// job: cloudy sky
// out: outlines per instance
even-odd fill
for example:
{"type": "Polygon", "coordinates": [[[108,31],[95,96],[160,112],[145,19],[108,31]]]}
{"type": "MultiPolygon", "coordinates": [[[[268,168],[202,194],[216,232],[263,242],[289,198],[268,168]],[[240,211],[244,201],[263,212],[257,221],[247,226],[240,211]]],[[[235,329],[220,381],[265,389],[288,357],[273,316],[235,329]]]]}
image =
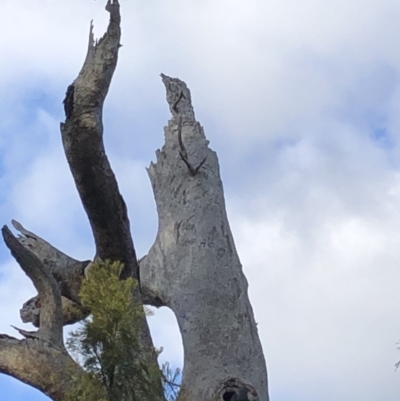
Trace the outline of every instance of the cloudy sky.
{"type": "MultiPolygon", "coordinates": [[[[400,356],[395,344],[400,338],[400,120],[400,2],[396,0],[302,0],[122,0],[123,36],[119,64],[105,108],[106,148],[129,208],[134,238],[139,257],[147,252],[156,234],[157,219],[151,187],[145,169],[163,143],[163,128],[170,117],[159,73],[183,78],[191,89],[196,114],[220,159],[228,212],[236,244],[250,285],[249,289],[268,366],[271,401],[397,401],[400,396],[400,372],[393,369],[400,356]]],[[[66,89],[78,73],[85,57],[90,19],[94,19],[96,36],[101,36],[109,19],[103,8],[105,0],[0,0],[2,19],[0,34],[0,221],[6,225],[14,218],[78,260],[92,258],[95,249],[88,224],[62,152],[58,123],[64,119],[61,103],[66,89]]],[[[19,320],[19,306],[36,292],[2,245],[0,251],[0,332],[16,335],[9,325],[23,326],[19,320]]],[[[174,317],[168,310],[160,310],[150,321],[156,345],[164,347],[163,358],[176,366],[182,365],[182,348],[174,317]]],[[[4,375],[0,377],[1,401],[43,401],[49,398],[4,375]]]]}

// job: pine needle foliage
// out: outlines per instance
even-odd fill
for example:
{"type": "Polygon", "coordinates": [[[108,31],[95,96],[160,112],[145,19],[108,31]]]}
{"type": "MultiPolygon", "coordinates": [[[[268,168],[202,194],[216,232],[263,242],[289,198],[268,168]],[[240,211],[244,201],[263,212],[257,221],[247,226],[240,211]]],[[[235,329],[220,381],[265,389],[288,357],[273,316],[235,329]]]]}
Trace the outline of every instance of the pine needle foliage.
{"type": "Polygon", "coordinates": [[[141,346],[139,335],[145,312],[142,304],[136,301],[133,295],[138,282],[132,278],[121,280],[120,276],[124,266],[119,262],[93,263],[87,275],[83,282],[80,294],[82,305],[91,311],[91,316],[82,323],[78,330],[70,333],[70,337],[67,341],[67,347],[82,365],[86,373],[80,377],[76,379],[76,386],[72,389],[67,401],[123,401],[158,400],[162,378],[162,374],[158,367],[150,368],[145,361],[138,360],[139,351],[141,346]]]}

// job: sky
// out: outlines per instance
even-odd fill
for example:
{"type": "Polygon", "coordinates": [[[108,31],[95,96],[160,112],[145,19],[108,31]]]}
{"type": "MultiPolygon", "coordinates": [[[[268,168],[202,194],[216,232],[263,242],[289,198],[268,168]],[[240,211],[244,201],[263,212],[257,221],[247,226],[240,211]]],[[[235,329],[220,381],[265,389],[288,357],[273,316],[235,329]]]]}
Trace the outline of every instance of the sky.
{"type": "MultiPolygon", "coordinates": [[[[249,285],[249,292],[267,362],[271,401],[397,401],[400,396],[400,370],[395,372],[394,365],[400,358],[395,344],[400,338],[400,116],[400,2],[396,0],[301,0],[121,0],[123,38],[118,67],[104,109],[105,145],[129,211],[134,241],[139,257],[147,253],[156,235],[157,218],[154,200],[146,170],[164,139],[163,129],[170,117],[160,73],[183,79],[191,89],[196,115],[219,158],[230,224],[249,285]]],[[[87,260],[95,255],[92,235],[63,154],[58,124],[64,119],[62,104],[66,89],[79,72],[85,56],[90,22],[93,18],[96,36],[102,36],[109,17],[104,10],[105,0],[0,0],[2,19],[0,33],[0,225],[16,220],[76,259],[87,260]]],[[[4,246],[0,244],[0,332],[18,336],[10,325],[30,328],[20,322],[18,309],[36,291],[4,246]]],[[[149,321],[156,346],[165,348],[160,359],[180,367],[183,361],[181,341],[173,313],[163,307],[149,321]]],[[[0,374],[1,401],[43,401],[49,398],[13,379],[0,374]]]]}

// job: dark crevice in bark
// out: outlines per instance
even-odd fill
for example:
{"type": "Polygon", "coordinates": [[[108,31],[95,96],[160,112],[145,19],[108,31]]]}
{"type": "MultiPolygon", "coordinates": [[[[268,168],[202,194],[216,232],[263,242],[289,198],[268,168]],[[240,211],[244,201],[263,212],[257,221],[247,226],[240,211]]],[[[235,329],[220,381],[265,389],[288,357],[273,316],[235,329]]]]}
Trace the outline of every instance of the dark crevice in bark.
{"type": "Polygon", "coordinates": [[[231,378],[223,382],[222,382],[216,392],[216,399],[223,401],[258,401],[259,399],[258,394],[255,388],[249,384],[244,383],[239,379],[235,378],[231,378]]]}
{"type": "Polygon", "coordinates": [[[67,89],[66,96],[63,102],[66,119],[70,119],[72,116],[74,108],[74,85],[72,84],[70,85],[69,85],[67,89]]]}

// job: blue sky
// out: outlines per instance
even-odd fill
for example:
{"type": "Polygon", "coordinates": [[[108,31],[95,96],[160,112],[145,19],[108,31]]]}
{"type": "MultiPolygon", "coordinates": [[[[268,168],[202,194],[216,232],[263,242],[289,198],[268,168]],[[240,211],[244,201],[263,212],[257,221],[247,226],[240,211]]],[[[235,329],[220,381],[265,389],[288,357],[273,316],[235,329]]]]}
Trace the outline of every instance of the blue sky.
{"type": "MultiPolygon", "coordinates": [[[[400,357],[395,345],[400,336],[400,143],[400,54],[398,50],[400,3],[394,0],[338,0],[331,4],[321,0],[277,0],[123,1],[123,38],[119,64],[105,107],[105,143],[129,210],[133,236],[140,257],[150,248],[158,226],[151,186],[145,170],[163,142],[163,128],[170,119],[160,72],[185,80],[191,89],[196,114],[220,160],[229,218],[246,276],[269,371],[270,393],[272,401],[354,401],[398,401],[400,394],[400,372],[394,372],[394,364],[400,357]]],[[[75,258],[90,259],[95,252],[89,226],[75,189],[61,147],[59,124],[63,118],[62,103],[66,89],[78,73],[85,57],[90,19],[94,19],[96,36],[101,36],[108,20],[101,1],[79,0],[0,0],[3,19],[0,41],[0,217],[3,225],[14,218],[75,258]]],[[[19,307],[36,292],[10,256],[5,246],[0,246],[0,332],[16,335],[9,325],[23,326],[19,319],[19,307]]],[[[182,346],[174,318],[169,310],[161,310],[149,319],[156,345],[165,347],[161,357],[176,366],[182,365],[182,346]]],[[[5,376],[0,376],[1,401],[36,401],[48,399],[40,393],[5,376]]]]}

